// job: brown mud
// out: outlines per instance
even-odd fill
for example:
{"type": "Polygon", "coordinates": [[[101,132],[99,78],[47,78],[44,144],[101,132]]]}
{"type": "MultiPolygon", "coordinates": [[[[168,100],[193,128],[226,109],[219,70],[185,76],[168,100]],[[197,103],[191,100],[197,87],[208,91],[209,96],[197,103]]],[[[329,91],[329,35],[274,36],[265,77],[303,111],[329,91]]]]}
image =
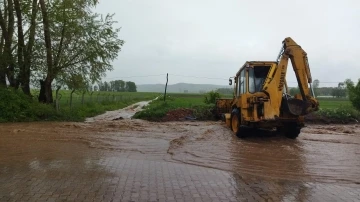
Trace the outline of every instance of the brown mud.
{"type": "Polygon", "coordinates": [[[65,152],[53,153],[55,155],[66,155],[75,158],[79,152],[89,152],[100,151],[117,152],[127,158],[177,162],[230,171],[239,175],[253,175],[259,177],[300,181],[333,182],[360,184],[360,126],[355,124],[351,125],[321,125],[311,124],[304,128],[296,140],[289,139],[275,134],[255,132],[248,138],[240,139],[233,135],[229,128],[221,121],[195,122],[190,121],[156,122],[150,122],[130,118],[133,114],[148,103],[142,102],[116,112],[112,112],[89,119],[84,123],[39,122],[33,123],[8,123],[0,125],[0,165],[17,161],[31,161],[35,159],[50,158],[51,153],[54,149],[61,150],[65,148],[65,152]],[[58,145],[57,142],[65,142],[69,144],[65,147],[58,145]]]}

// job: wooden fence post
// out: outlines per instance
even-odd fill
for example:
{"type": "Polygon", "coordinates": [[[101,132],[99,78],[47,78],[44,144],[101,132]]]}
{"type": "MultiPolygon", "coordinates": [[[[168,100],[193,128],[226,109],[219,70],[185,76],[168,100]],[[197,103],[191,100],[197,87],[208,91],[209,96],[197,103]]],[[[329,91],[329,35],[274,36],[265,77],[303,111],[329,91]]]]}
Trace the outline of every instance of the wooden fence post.
{"type": "Polygon", "coordinates": [[[168,74],[167,72],[166,83],[165,88],[164,99],[164,103],[166,100],[166,94],[168,81],[168,74]]]}

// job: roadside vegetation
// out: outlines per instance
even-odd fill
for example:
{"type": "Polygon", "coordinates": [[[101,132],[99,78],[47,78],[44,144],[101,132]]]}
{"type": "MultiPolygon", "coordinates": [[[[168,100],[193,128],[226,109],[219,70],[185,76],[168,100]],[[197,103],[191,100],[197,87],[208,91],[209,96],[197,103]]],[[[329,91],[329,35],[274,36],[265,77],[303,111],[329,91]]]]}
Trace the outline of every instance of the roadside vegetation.
{"type": "Polygon", "coordinates": [[[153,99],[158,95],[155,93],[141,93],[119,92],[97,92],[92,95],[87,92],[83,97],[83,94],[73,94],[72,104],[70,106],[70,95],[71,91],[61,91],[62,98],[61,98],[57,108],[55,103],[51,104],[46,104],[39,102],[34,98],[29,97],[19,90],[15,90],[10,88],[0,88],[0,122],[17,122],[40,121],[84,121],[86,117],[91,117],[103,113],[107,111],[119,109],[140,101],[153,99]],[[100,94],[101,96],[96,96],[100,94]]]}
{"type": "Polygon", "coordinates": [[[208,120],[213,118],[212,110],[214,109],[214,102],[206,102],[210,99],[215,99],[215,97],[211,98],[209,97],[205,98],[203,94],[187,94],[181,93],[179,94],[175,93],[171,93],[167,94],[165,102],[163,96],[158,97],[158,99],[151,102],[143,111],[137,112],[134,116],[134,118],[142,119],[152,121],[161,121],[166,119],[167,114],[173,110],[179,110],[181,111],[176,111],[174,115],[182,115],[185,117],[177,117],[181,119],[190,118],[188,119],[195,118],[198,120],[208,120]],[[183,114],[181,110],[184,110],[191,111],[191,114],[187,113],[183,114]]]}
{"type": "MultiPolygon", "coordinates": [[[[212,112],[215,106],[214,104],[216,98],[231,98],[233,94],[222,94],[217,91],[212,91],[206,94],[169,94],[165,102],[162,98],[153,102],[142,111],[138,113],[133,117],[153,121],[157,121],[166,120],[169,115],[173,115],[169,112],[181,109],[186,109],[192,111],[191,116],[199,120],[210,120],[214,119],[212,112]]],[[[326,123],[346,123],[357,122],[360,118],[360,95],[360,84],[356,86],[349,80],[347,80],[347,87],[345,90],[349,97],[341,97],[337,96],[329,97],[318,97],[320,104],[320,110],[305,117],[307,122],[326,123]]],[[[186,119],[188,115],[186,112],[184,117],[178,117],[178,118],[186,119]]],[[[177,112],[182,115],[181,111],[177,112]]]]}
{"type": "Polygon", "coordinates": [[[86,117],[96,115],[109,110],[121,108],[138,101],[153,98],[152,94],[131,94],[125,92],[136,92],[137,88],[134,82],[121,80],[101,81],[107,71],[113,70],[112,61],[116,59],[126,41],[119,39],[120,27],[113,19],[114,14],[107,14],[101,15],[93,10],[100,1],[86,0],[65,0],[61,1],[53,0],[7,0],[0,3],[0,122],[19,121],[54,120],[74,121],[82,120],[86,117]]]}

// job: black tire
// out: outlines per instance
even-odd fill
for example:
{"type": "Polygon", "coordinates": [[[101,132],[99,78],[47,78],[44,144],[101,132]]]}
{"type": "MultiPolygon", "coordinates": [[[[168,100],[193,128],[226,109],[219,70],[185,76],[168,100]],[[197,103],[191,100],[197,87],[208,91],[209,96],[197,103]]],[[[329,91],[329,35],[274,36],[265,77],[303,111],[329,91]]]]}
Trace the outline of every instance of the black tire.
{"type": "Polygon", "coordinates": [[[287,131],[285,135],[286,137],[292,139],[296,139],[300,133],[300,127],[295,126],[297,127],[292,127],[287,129],[287,131]]]}
{"type": "Polygon", "coordinates": [[[277,132],[286,137],[290,139],[296,139],[300,133],[301,127],[297,126],[299,125],[294,124],[290,124],[282,127],[277,127],[277,132]]]}
{"type": "Polygon", "coordinates": [[[239,138],[244,138],[245,136],[244,132],[245,132],[241,126],[241,117],[240,113],[238,109],[234,109],[231,114],[231,129],[235,135],[239,138]]]}

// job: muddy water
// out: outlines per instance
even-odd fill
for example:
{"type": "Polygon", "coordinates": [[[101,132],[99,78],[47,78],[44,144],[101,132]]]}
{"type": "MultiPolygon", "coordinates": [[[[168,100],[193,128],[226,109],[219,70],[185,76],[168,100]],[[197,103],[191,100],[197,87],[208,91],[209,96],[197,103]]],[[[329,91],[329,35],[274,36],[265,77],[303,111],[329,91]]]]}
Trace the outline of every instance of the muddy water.
{"type": "Polygon", "coordinates": [[[357,126],[335,126],[331,127],[311,125],[305,128],[300,136],[297,140],[292,140],[277,136],[261,134],[263,135],[256,134],[252,137],[244,139],[239,139],[234,136],[220,124],[215,123],[211,125],[201,125],[201,132],[196,133],[192,133],[175,140],[169,150],[172,155],[172,159],[186,163],[233,171],[239,174],[249,174],[253,175],[279,179],[304,180],[311,180],[331,182],[339,182],[337,181],[360,183],[360,134],[357,126]]]}
{"type": "Polygon", "coordinates": [[[141,102],[120,110],[111,112],[89,119],[84,123],[12,123],[0,125],[0,165],[15,166],[17,161],[28,162],[28,164],[36,167],[38,163],[35,159],[61,159],[65,158],[76,159],[80,157],[82,153],[101,155],[105,152],[114,152],[127,158],[184,163],[230,171],[241,176],[247,175],[275,179],[285,179],[299,181],[344,182],[360,184],[360,125],[333,125],[329,126],[311,125],[303,129],[298,139],[292,140],[271,134],[257,133],[247,139],[240,139],[234,136],[228,128],[221,122],[179,122],[153,123],[129,118],[150,102],[141,102]],[[58,144],[60,142],[67,144],[58,144]]]}
{"type": "Polygon", "coordinates": [[[107,111],[106,113],[93,117],[88,118],[84,121],[86,122],[103,121],[110,121],[120,119],[130,119],[135,113],[140,111],[152,101],[143,101],[131,105],[122,109],[111,111],[107,111]]]}

